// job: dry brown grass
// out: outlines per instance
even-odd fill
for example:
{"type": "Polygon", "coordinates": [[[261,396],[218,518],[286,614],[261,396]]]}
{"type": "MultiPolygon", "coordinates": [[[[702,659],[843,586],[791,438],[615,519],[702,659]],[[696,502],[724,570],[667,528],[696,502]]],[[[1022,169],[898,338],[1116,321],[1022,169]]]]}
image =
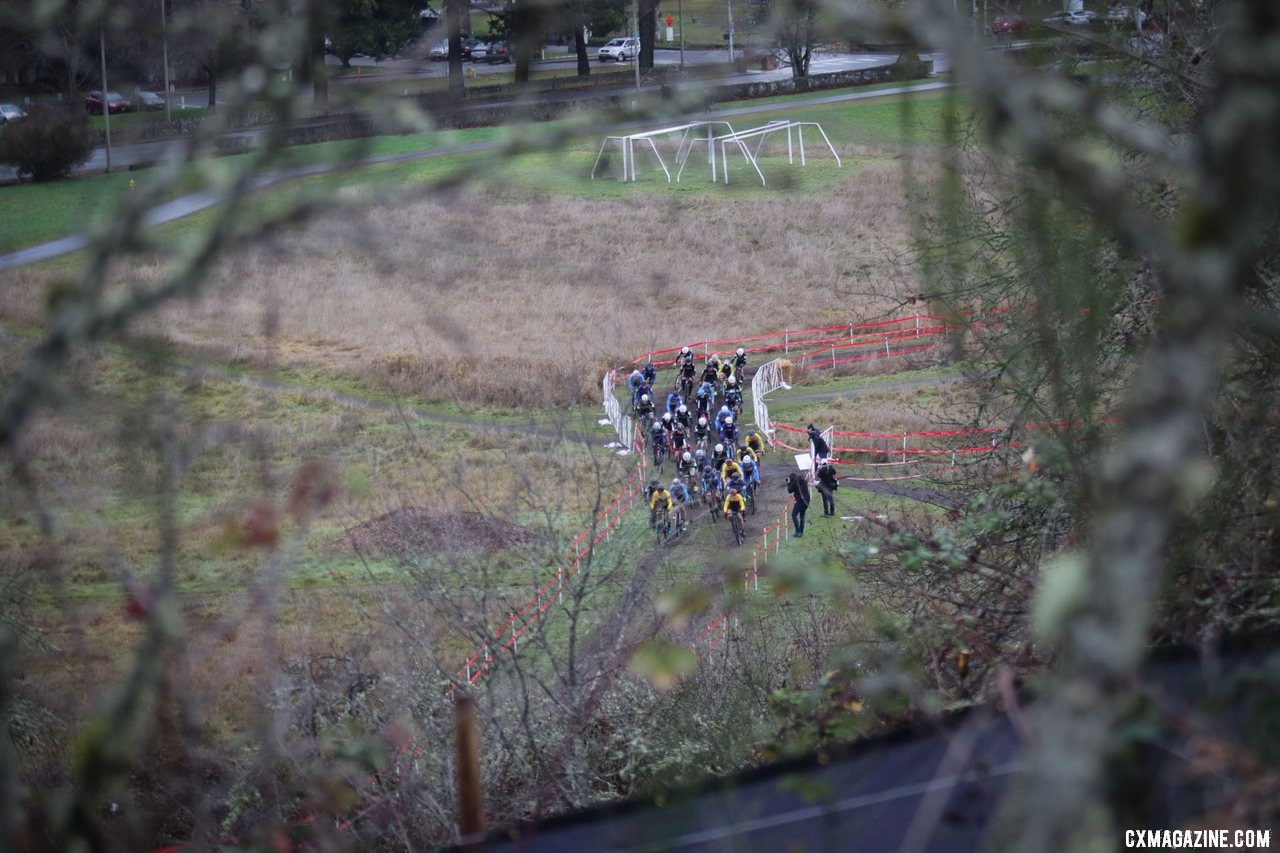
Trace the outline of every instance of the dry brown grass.
{"type": "MultiPolygon", "coordinates": [[[[883,159],[844,170],[828,193],[629,200],[447,198],[401,207],[374,208],[357,221],[322,220],[271,245],[245,248],[213,270],[214,287],[197,304],[175,304],[137,329],[225,358],[311,366],[375,377],[405,392],[514,405],[547,400],[595,400],[601,369],[625,357],[687,341],[881,316],[919,286],[898,258],[910,239],[898,162],[883,159]]],[[[20,270],[0,278],[0,312],[10,320],[35,321],[50,274],[20,270]]],[[[164,270],[158,262],[140,262],[119,273],[119,281],[154,281],[164,270]]]]}

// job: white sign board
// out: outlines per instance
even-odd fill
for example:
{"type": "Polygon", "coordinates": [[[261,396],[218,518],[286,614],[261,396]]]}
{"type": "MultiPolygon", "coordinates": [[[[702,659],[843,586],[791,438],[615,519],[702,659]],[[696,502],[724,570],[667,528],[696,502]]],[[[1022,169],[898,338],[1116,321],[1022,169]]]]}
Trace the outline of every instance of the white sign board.
{"type": "Polygon", "coordinates": [[[798,469],[806,474],[812,470],[812,458],[809,452],[793,454],[798,468],[798,469]]]}
{"type": "Polygon", "coordinates": [[[669,26],[666,29],[666,41],[670,42],[674,40],[674,31],[673,27],[669,26]]]}

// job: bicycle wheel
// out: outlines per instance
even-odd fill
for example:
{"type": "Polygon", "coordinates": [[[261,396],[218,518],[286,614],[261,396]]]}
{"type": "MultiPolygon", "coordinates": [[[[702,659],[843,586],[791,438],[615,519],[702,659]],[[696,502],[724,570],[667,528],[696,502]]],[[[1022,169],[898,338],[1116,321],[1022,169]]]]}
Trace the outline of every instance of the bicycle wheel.
{"type": "Polygon", "coordinates": [[[746,502],[751,515],[756,515],[756,503],[754,493],[754,486],[752,486],[747,489],[746,502]]]}
{"type": "Polygon", "coordinates": [[[714,522],[718,521],[721,507],[718,496],[712,492],[708,492],[705,496],[711,518],[714,522]]]}
{"type": "Polygon", "coordinates": [[[655,529],[658,546],[662,546],[666,542],[670,532],[669,512],[664,509],[659,512],[656,520],[655,529]]]}
{"type": "Polygon", "coordinates": [[[736,546],[741,546],[744,540],[745,536],[742,524],[741,516],[736,512],[731,515],[731,524],[735,539],[736,546]]]}

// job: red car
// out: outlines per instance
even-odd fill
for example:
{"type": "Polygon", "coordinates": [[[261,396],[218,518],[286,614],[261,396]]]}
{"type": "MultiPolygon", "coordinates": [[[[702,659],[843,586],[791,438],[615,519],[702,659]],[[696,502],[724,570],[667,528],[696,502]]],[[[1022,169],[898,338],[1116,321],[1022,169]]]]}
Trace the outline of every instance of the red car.
{"type": "MultiPolygon", "coordinates": [[[[107,92],[105,101],[107,112],[111,114],[133,111],[133,103],[116,92],[107,92]]],[[[104,99],[102,92],[97,89],[86,94],[84,105],[88,115],[102,115],[104,99]]]]}
{"type": "Polygon", "coordinates": [[[1030,30],[1030,22],[1024,17],[1013,14],[1001,14],[994,19],[991,26],[991,33],[998,36],[1003,35],[1023,34],[1030,30]]]}

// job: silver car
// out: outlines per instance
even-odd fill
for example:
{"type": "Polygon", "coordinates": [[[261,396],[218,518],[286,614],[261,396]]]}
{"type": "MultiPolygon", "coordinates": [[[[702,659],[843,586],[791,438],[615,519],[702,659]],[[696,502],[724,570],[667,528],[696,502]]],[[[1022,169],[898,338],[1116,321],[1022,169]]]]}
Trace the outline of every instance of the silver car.
{"type": "Polygon", "coordinates": [[[630,61],[638,54],[640,45],[638,38],[630,37],[626,38],[615,38],[604,45],[598,52],[598,58],[601,62],[613,60],[619,62],[630,61]]]}
{"type": "Polygon", "coordinates": [[[0,124],[4,124],[26,116],[26,112],[18,106],[14,104],[0,104],[0,124]]]}

